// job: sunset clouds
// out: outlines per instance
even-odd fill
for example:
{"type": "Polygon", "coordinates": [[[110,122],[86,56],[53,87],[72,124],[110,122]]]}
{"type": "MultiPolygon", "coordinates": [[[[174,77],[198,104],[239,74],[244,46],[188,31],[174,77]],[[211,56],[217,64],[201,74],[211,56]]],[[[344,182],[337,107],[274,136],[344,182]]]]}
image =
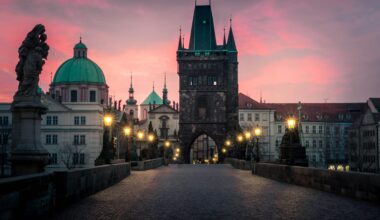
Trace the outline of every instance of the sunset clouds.
{"type": "MultiPolygon", "coordinates": [[[[228,21],[231,13],[233,18],[232,24],[239,53],[239,87],[241,92],[247,93],[257,99],[261,91],[268,102],[323,102],[324,97],[332,101],[364,101],[370,96],[380,97],[380,24],[380,2],[368,0],[363,1],[355,0],[287,1],[277,0],[249,1],[213,0],[212,5],[218,43],[222,41],[224,25],[228,28],[228,21]]],[[[103,1],[99,0],[51,1],[34,0],[30,1],[19,0],[13,1],[0,0],[0,22],[3,32],[0,36],[1,45],[0,56],[0,101],[10,101],[17,86],[14,69],[17,62],[17,49],[28,31],[37,23],[43,23],[46,27],[51,49],[48,61],[41,76],[41,86],[46,91],[50,82],[50,71],[54,74],[60,64],[72,56],[74,44],[78,42],[80,35],[89,49],[88,56],[101,67],[106,76],[111,94],[124,101],[127,97],[130,72],[133,72],[137,102],[142,102],[151,90],[153,81],[155,81],[157,91],[161,92],[164,73],[168,75],[169,99],[178,100],[178,80],[175,54],[177,45],[179,25],[185,34],[185,43],[187,47],[194,7],[194,2],[187,0],[167,0],[103,1]]],[[[209,1],[198,1],[201,5],[209,1]]]]}

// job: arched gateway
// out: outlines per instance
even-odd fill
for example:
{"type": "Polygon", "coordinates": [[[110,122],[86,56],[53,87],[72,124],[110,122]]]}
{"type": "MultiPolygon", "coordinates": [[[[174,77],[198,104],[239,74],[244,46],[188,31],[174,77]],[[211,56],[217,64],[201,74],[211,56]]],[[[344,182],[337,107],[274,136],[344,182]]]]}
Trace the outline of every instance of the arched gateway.
{"type": "Polygon", "coordinates": [[[179,137],[185,162],[190,163],[190,156],[191,146],[196,138],[202,134],[206,134],[214,140],[219,153],[228,132],[234,132],[238,127],[238,72],[237,51],[231,26],[230,28],[227,43],[224,35],[223,45],[217,45],[216,40],[212,13],[210,5],[196,5],[195,7],[190,39],[188,48],[185,48],[181,34],[180,35],[177,53],[178,71],[180,83],[180,106],[179,137]]]}

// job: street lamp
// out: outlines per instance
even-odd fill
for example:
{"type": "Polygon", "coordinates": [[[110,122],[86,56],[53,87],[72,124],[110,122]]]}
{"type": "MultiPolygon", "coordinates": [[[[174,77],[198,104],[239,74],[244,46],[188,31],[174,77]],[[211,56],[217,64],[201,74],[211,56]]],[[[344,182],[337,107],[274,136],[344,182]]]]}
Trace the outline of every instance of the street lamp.
{"type": "Polygon", "coordinates": [[[141,162],[141,145],[144,138],[144,132],[140,130],[140,131],[137,132],[137,137],[140,143],[139,146],[138,157],[141,162]]]}
{"type": "Polygon", "coordinates": [[[105,126],[110,127],[112,125],[113,117],[110,115],[105,115],[104,118],[104,122],[105,126]]]}
{"type": "Polygon", "coordinates": [[[226,140],[225,143],[226,147],[232,146],[231,145],[231,141],[230,140],[226,140]]]}
{"type": "Polygon", "coordinates": [[[243,135],[239,134],[237,137],[237,141],[240,142],[242,142],[244,138],[243,139],[243,135]]]}
{"type": "Polygon", "coordinates": [[[260,161],[259,152],[259,139],[262,134],[262,130],[257,124],[257,126],[254,130],[255,137],[256,141],[256,162],[259,162],[260,161]]]}
{"type": "Polygon", "coordinates": [[[126,153],[125,157],[126,161],[129,161],[130,159],[129,142],[129,138],[130,138],[132,134],[132,130],[131,127],[127,126],[125,128],[124,126],[123,132],[124,130],[124,134],[126,137],[126,153]]]}
{"type": "Polygon", "coordinates": [[[248,145],[250,144],[251,140],[251,132],[247,131],[244,133],[244,135],[247,142],[246,143],[245,157],[247,161],[248,159],[248,145]]]}
{"type": "MultiPolygon", "coordinates": [[[[162,153],[164,153],[163,157],[164,155],[164,162],[166,166],[167,164],[166,157],[166,153],[167,147],[168,149],[171,145],[171,142],[168,140],[167,139],[164,143],[164,150],[163,148],[164,152],[162,153]]],[[[175,157],[172,159],[174,160],[174,158],[175,158],[176,161],[177,157],[175,157]]]]}
{"type": "Polygon", "coordinates": [[[149,134],[148,136],[148,140],[149,142],[153,142],[155,139],[154,135],[153,134],[149,134]]]}
{"type": "Polygon", "coordinates": [[[294,129],[296,126],[296,119],[292,118],[289,118],[287,121],[288,128],[290,129],[294,129]]]}
{"type": "Polygon", "coordinates": [[[133,130],[129,127],[125,127],[124,130],[124,134],[128,137],[131,135],[132,131],[133,130]]]}
{"type": "Polygon", "coordinates": [[[226,148],[222,148],[222,153],[226,154],[225,153],[227,152],[226,148]]]}

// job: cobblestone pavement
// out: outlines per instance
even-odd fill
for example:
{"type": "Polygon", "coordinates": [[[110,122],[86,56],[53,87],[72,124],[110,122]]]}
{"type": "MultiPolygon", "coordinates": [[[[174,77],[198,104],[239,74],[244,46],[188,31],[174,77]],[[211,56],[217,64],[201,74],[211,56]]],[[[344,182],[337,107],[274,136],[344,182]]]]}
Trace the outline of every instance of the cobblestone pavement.
{"type": "Polygon", "coordinates": [[[378,205],[298,186],[286,184],[252,175],[249,171],[245,171],[234,169],[228,165],[169,165],[171,166],[147,171],[135,172],[129,177],[114,186],[78,202],[55,214],[54,219],[160,219],[345,219],[380,219],[380,206],[378,205]]]}

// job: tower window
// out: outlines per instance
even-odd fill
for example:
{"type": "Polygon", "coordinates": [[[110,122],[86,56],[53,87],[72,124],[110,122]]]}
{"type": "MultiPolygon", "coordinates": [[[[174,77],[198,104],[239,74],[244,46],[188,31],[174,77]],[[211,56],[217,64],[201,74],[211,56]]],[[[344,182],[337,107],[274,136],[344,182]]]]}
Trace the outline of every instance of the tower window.
{"type": "Polygon", "coordinates": [[[96,91],[90,91],[90,102],[96,102],[96,91]]]}
{"type": "Polygon", "coordinates": [[[207,117],[207,98],[205,97],[198,97],[197,102],[197,107],[198,119],[206,119],[207,117]]]}
{"type": "Polygon", "coordinates": [[[71,90],[70,94],[71,100],[71,102],[77,102],[77,91],[75,90],[71,90]]]}

